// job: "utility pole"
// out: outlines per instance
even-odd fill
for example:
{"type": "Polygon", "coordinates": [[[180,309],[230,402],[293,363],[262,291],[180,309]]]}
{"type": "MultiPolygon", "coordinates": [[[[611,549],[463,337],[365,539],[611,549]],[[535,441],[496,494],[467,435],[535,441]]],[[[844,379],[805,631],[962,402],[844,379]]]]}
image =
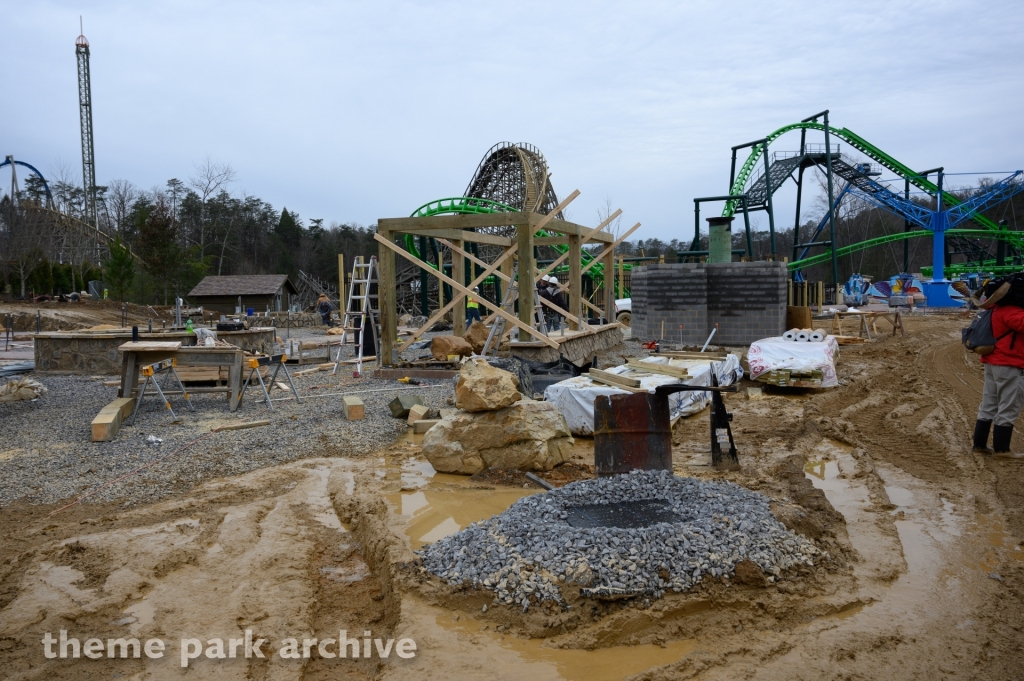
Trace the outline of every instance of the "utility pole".
{"type": "Polygon", "coordinates": [[[83,180],[84,189],[85,217],[84,221],[92,226],[98,231],[98,213],[96,203],[96,187],[93,140],[93,121],[91,103],[90,57],[89,43],[82,28],[80,16],[80,34],[76,40],[76,53],[78,69],[78,87],[79,93],[83,180]]]}

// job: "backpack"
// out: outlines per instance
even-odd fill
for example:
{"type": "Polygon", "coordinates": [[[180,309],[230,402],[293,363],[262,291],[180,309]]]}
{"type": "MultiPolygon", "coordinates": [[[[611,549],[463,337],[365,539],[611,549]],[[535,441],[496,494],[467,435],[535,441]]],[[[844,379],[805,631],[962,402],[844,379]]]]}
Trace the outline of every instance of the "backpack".
{"type": "MultiPolygon", "coordinates": [[[[1012,329],[997,338],[994,334],[991,317],[992,309],[984,309],[979,311],[970,325],[962,330],[962,342],[965,347],[979,355],[984,356],[993,352],[997,343],[1008,335],[1016,333],[1012,329]]],[[[1011,349],[1015,341],[1015,336],[1011,341],[1011,349]]]]}

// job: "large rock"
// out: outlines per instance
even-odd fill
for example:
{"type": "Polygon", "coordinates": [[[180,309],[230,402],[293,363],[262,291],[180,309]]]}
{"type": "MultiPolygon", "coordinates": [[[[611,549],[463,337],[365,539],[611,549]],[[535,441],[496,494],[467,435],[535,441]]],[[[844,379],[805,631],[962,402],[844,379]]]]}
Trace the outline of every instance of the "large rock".
{"type": "Polygon", "coordinates": [[[447,360],[449,355],[469,356],[473,354],[473,349],[469,342],[458,336],[436,336],[431,339],[431,352],[434,359],[439,360],[447,360]]]}
{"type": "Polygon", "coordinates": [[[463,335],[463,339],[470,343],[474,353],[478,354],[482,354],[483,349],[490,332],[490,329],[480,321],[474,321],[463,335]]]}
{"type": "Polygon", "coordinates": [[[462,366],[455,390],[456,407],[469,412],[491,411],[504,408],[518,402],[522,397],[518,391],[518,381],[514,375],[509,372],[490,366],[485,359],[471,359],[462,366]]]}
{"type": "Polygon", "coordinates": [[[462,411],[444,418],[431,428],[424,436],[423,453],[438,472],[472,474],[488,468],[547,471],[569,459],[574,442],[565,419],[552,403],[526,400],[500,410],[472,413],[462,411]]]}

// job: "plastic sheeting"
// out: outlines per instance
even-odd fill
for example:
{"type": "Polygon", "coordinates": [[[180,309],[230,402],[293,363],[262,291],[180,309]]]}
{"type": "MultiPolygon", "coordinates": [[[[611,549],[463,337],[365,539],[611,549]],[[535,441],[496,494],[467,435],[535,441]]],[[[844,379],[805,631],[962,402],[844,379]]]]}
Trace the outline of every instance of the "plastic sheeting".
{"type": "Polygon", "coordinates": [[[781,337],[768,338],[757,341],[750,346],[747,357],[752,379],[756,379],[761,374],[775,370],[809,371],[822,370],[822,388],[838,386],[838,379],[835,367],[835,359],[839,353],[839,347],[835,337],[828,335],[823,342],[796,342],[788,341],[781,337]]]}
{"type": "MultiPolygon", "coordinates": [[[[592,435],[594,431],[594,402],[597,396],[627,394],[627,391],[595,382],[584,375],[556,383],[545,389],[544,400],[554,403],[565,418],[573,435],[592,435]]],[[[730,385],[740,380],[744,373],[737,356],[730,353],[725,360],[712,361],[654,357],[645,358],[640,361],[688,369],[691,378],[681,379],[665,375],[647,374],[622,365],[605,370],[609,372],[640,380],[641,387],[652,393],[657,386],[673,383],[684,382],[694,385],[710,385],[711,369],[713,363],[720,386],[730,385]]],[[[672,418],[695,414],[706,408],[711,403],[711,393],[703,391],[686,391],[675,393],[669,396],[670,413],[672,418]]]]}

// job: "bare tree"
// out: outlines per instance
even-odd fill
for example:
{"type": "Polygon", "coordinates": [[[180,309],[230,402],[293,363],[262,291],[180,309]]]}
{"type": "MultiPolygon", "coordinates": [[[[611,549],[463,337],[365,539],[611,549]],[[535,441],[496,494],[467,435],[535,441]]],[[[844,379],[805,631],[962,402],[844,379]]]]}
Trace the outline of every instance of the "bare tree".
{"type": "Polygon", "coordinates": [[[199,234],[197,242],[200,259],[206,256],[207,242],[213,239],[213,226],[210,222],[207,207],[209,200],[223,190],[235,179],[236,174],[230,164],[215,162],[208,155],[203,161],[195,166],[196,174],[189,178],[189,185],[197,194],[201,203],[201,212],[198,226],[199,234]]]}

